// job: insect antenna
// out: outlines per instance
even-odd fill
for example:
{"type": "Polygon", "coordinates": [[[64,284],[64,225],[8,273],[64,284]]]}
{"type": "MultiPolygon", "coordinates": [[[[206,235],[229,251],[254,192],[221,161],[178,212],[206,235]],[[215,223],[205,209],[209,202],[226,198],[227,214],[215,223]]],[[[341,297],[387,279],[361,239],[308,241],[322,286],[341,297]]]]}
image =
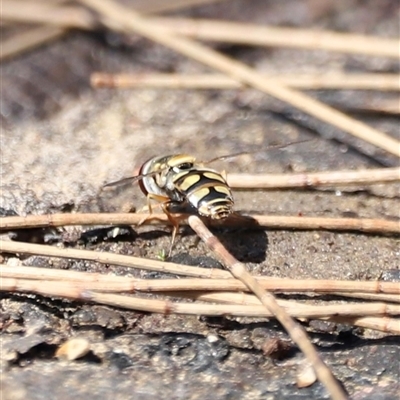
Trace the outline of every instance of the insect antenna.
{"type": "Polygon", "coordinates": [[[282,149],[288,147],[292,145],[308,142],[315,140],[313,139],[306,139],[304,140],[296,141],[288,143],[282,144],[272,145],[268,146],[262,150],[258,150],[251,152],[243,151],[245,152],[240,152],[222,156],[217,157],[202,163],[204,165],[212,163],[218,161],[223,161],[225,160],[243,155],[254,154],[263,152],[268,151],[274,149],[282,149]]]}

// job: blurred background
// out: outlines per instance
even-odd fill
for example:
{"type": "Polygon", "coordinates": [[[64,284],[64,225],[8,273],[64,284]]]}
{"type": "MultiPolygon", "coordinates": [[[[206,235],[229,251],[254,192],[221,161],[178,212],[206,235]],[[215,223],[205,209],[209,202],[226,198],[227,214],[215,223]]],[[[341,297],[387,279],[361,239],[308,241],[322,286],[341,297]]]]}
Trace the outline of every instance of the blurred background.
{"type": "MultiPolygon", "coordinates": [[[[215,73],[208,68],[163,46],[137,35],[118,32],[106,28],[97,14],[78,3],[50,0],[40,2],[4,0],[2,4],[1,115],[2,136],[1,181],[8,193],[4,196],[16,196],[19,210],[30,211],[37,207],[81,201],[94,195],[103,183],[131,174],[145,160],[154,155],[181,152],[193,153],[201,159],[242,151],[254,152],[272,143],[282,143],[311,138],[327,138],[316,145],[302,146],[307,165],[289,150],[285,152],[270,152],[232,161],[226,166],[230,171],[269,172],[324,169],[370,165],[394,165],[397,161],[384,152],[254,89],[232,89],[94,88],[89,84],[93,72],[118,73],[172,73],[186,75],[215,73]],[[29,210],[25,191],[30,190],[29,210]]],[[[125,5],[149,16],[195,18],[232,21],[269,27],[280,27],[314,31],[314,43],[318,46],[318,32],[333,31],[388,38],[397,38],[399,31],[399,9],[397,1],[317,0],[285,1],[231,0],[151,1],[124,1],[125,5]]],[[[283,40],[270,34],[273,45],[251,45],[207,40],[206,44],[267,74],[288,76],[294,81],[304,75],[316,78],[329,73],[396,74],[399,70],[399,59],[374,54],[375,41],[371,40],[371,54],[360,54],[356,48],[343,51],[330,51],[290,44],[290,38],[297,37],[294,31],[283,40]]],[[[333,90],[321,88],[307,91],[313,96],[391,135],[398,136],[398,93],[392,89],[372,90],[333,90]]]]}

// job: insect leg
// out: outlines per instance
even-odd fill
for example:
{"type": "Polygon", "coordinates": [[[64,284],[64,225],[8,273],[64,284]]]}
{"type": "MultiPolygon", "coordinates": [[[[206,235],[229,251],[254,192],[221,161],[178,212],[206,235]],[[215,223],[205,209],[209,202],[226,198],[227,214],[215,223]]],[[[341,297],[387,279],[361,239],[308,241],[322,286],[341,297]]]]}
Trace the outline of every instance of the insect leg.
{"type": "Polygon", "coordinates": [[[165,201],[167,202],[161,203],[161,206],[163,210],[171,224],[173,228],[172,231],[172,235],[171,242],[168,254],[168,258],[171,255],[176,236],[177,233],[179,228],[179,223],[178,219],[174,218],[170,212],[169,213],[168,206],[173,202],[169,201],[165,201]]]}
{"type": "Polygon", "coordinates": [[[148,214],[144,216],[144,218],[143,219],[139,221],[138,226],[142,225],[142,224],[150,218],[152,213],[153,213],[153,208],[151,204],[151,200],[157,201],[158,202],[157,206],[163,207],[161,206],[163,205],[161,204],[170,202],[170,201],[169,197],[153,194],[149,193],[147,196],[147,205],[143,209],[147,208],[148,212],[148,214]]]}
{"type": "Polygon", "coordinates": [[[160,206],[167,217],[172,226],[172,235],[171,242],[168,254],[168,258],[171,254],[172,250],[175,240],[179,227],[179,223],[178,219],[174,218],[168,209],[168,206],[173,203],[169,197],[153,194],[148,193],[147,198],[147,207],[150,213],[144,217],[138,224],[139,225],[143,224],[147,220],[152,217],[151,216],[153,209],[151,204],[151,200],[158,202],[157,206],[160,206]]]}

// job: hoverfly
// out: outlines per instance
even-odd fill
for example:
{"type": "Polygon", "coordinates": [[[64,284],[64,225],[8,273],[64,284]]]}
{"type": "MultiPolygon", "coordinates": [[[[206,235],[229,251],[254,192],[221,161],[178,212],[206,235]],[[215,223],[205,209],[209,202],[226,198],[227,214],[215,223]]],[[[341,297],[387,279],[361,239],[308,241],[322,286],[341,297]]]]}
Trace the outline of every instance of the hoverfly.
{"type": "Polygon", "coordinates": [[[175,204],[191,206],[202,216],[217,220],[226,219],[233,211],[234,202],[231,190],[222,174],[213,169],[205,167],[203,163],[197,162],[195,157],[185,154],[178,154],[152,158],[143,164],[139,171],[139,175],[122,179],[115,182],[108,183],[103,187],[108,187],[131,182],[138,181],[140,188],[147,198],[147,206],[151,216],[152,210],[151,201],[157,201],[173,226],[171,243],[168,255],[171,253],[179,226],[178,222],[169,211],[170,206],[175,204]]]}
{"type": "MultiPolygon", "coordinates": [[[[223,220],[233,213],[234,201],[231,189],[228,184],[224,174],[205,166],[218,160],[223,160],[245,154],[250,152],[243,152],[215,158],[204,163],[197,161],[195,157],[185,154],[178,154],[154,157],[145,162],[141,167],[138,175],[125,178],[104,185],[103,188],[138,181],[140,188],[147,198],[147,207],[151,216],[152,212],[151,201],[157,201],[173,227],[170,247],[168,256],[170,256],[179,226],[177,219],[173,217],[169,209],[171,205],[188,205],[195,209],[199,215],[215,220],[223,220]]],[[[268,150],[272,148],[283,148],[293,144],[305,142],[310,140],[305,140],[285,144],[268,146],[268,150]]]]}

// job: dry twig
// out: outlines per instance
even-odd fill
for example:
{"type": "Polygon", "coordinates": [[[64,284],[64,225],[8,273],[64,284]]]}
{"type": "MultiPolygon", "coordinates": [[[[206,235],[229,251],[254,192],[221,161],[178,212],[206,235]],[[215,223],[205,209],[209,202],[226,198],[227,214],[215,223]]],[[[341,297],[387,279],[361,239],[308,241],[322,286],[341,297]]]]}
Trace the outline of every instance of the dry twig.
{"type": "Polygon", "coordinates": [[[175,263],[152,260],[136,257],[103,252],[75,249],[69,248],[65,249],[42,245],[20,242],[16,242],[0,240],[0,252],[42,255],[52,257],[89,260],[105,264],[112,264],[126,267],[137,268],[165,273],[198,277],[211,278],[227,278],[231,275],[225,271],[213,268],[208,269],[197,267],[193,267],[175,263]]]}
{"type": "MultiPolygon", "coordinates": [[[[151,18],[151,22],[168,33],[181,35],[199,39],[256,46],[283,47],[341,52],[345,53],[389,57],[399,59],[398,51],[400,43],[398,39],[383,38],[350,33],[342,33],[294,28],[284,28],[237,22],[205,19],[163,18],[151,18]]],[[[6,21],[12,21],[28,23],[39,23],[55,25],[66,28],[94,29],[96,25],[92,15],[81,7],[73,6],[58,6],[53,3],[42,4],[37,2],[28,1],[2,0],[2,18],[6,21]]],[[[143,3],[137,5],[139,11],[147,13],[163,11],[165,8],[172,9],[189,6],[188,1],[184,1],[180,4],[168,2],[167,6],[160,4],[154,5],[143,3]]]]}
{"type": "Polygon", "coordinates": [[[309,230],[320,229],[337,231],[353,231],[373,233],[400,234],[400,221],[393,221],[373,219],[349,218],[330,218],[308,217],[288,217],[276,216],[278,217],[261,215],[259,216],[253,216],[255,221],[261,226],[277,229],[292,229],[309,230]]]}
{"type": "MultiPolygon", "coordinates": [[[[63,36],[67,31],[61,26],[54,26],[52,23],[52,26],[39,26],[17,34],[5,40],[2,40],[0,44],[1,47],[0,58],[1,63],[6,59],[14,57],[24,52],[59,38],[63,36]]],[[[24,12],[25,5],[31,8],[30,12],[31,15],[36,15],[36,12],[31,9],[37,5],[41,7],[57,9],[57,5],[62,4],[65,0],[54,0],[50,2],[41,2],[44,4],[39,4],[36,2],[22,2],[17,4],[14,0],[10,1],[6,0],[2,0],[1,5],[1,22],[13,21],[7,18],[9,12],[13,13],[13,10],[24,12]]],[[[29,19],[22,22],[30,23],[29,19]]]]}
{"type": "MultiPolygon", "coordinates": [[[[14,279],[74,281],[97,286],[88,286],[92,290],[115,292],[147,292],[154,293],[161,292],[206,291],[247,291],[248,289],[243,283],[236,279],[208,279],[204,278],[168,279],[157,280],[153,279],[140,279],[123,276],[106,275],[88,272],[41,268],[30,266],[9,266],[0,264],[0,275],[5,278],[10,278],[14,279]]],[[[342,296],[361,296],[366,295],[375,300],[383,301],[392,299],[400,302],[399,296],[400,292],[400,283],[376,281],[350,281],[301,279],[297,280],[282,278],[260,276],[255,278],[263,288],[270,291],[304,293],[319,293],[336,294],[342,296]],[[387,297],[394,294],[393,298],[387,297]]],[[[40,251],[44,248],[40,245],[37,255],[46,255],[40,251]]],[[[227,277],[229,274],[223,271],[227,277]]]]}
{"type": "MultiPolygon", "coordinates": [[[[342,110],[347,110],[351,112],[375,113],[382,114],[395,115],[395,116],[400,114],[400,98],[391,98],[389,99],[381,99],[378,101],[371,104],[370,103],[366,104],[354,105],[355,106],[348,105],[340,108],[344,109],[342,110]]],[[[400,84],[400,77],[398,77],[399,81],[400,84]]]]}
{"type": "Polygon", "coordinates": [[[233,276],[242,281],[257,297],[260,301],[278,320],[286,330],[292,339],[304,353],[310,363],[313,367],[318,378],[325,386],[334,399],[346,399],[347,395],[338,383],[332,373],[319,356],[315,348],[309,339],[304,329],[292,319],[282,307],[277,302],[274,296],[269,292],[262,288],[251,274],[246,270],[245,266],[234,258],[225,248],[222,244],[206,227],[198,217],[194,216],[190,216],[188,221],[191,227],[223,263],[233,276]]]}
{"type": "Polygon", "coordinates": [[[382,38],[350,33],[343,33],[292,28],[264,26],[246,23],[219,20],[199,19],[171,18],[160,17],[150,19],[152,23],[169,33],[182,35],[198,39],[258,46],[269,46],[320,50],[388,57],[399,59],[399,50],[400,42],[398,38],[382,38]]]}
{"type": "Polygon", "coordinates": [[[148,38],[160,43],[209,66],[225,73],[238,81],[245,83],[292,105],[309,114],[333,125],[357,137],[400,157],[400,143],[395,139],[316,100],[304,94],[281,85],[274,81],[266,78],[252,68],[236,60],[230,58],[190,39],[168,33],[158,25],[142,17],[137,13],[111,0],[80,0],[85,4],[101,14],[106,25],[113,29],[117,26],[121,31],[138,33],[148,38]]]}
{"type": "MultiPolygon", "coordinates": [[[[312,305],[296,302],[278,299],[277,302],[287,309],[293,308],[292,316],[295,316],[294,310],[296,306],[302,307],[302,310],[308,310],[315,313],[312,317],[321,318],[325,316],[345,316],[347,312],[356,316],[383,315],[400,315],[400,305],[391,305],[384,302],[376,303],[351,303],[330,305],[326,303],[322,305],[312,305]],[[371,308],[367,309],[370,304],[371,308]],[[319,311],[322,314],[318,315],[319,311]],[[347,305],[349,308],[346,310],[347,305]]],[[[176,292],[170,293],[171,296],[176,297],[190,298],[203,301],[231,304],[250,305],[260,305],[260,300],[255,296],[250,294],[226,292],[221,291],[215,292],[206,292],[186,291],[184,292],[176,292]]]]}
{"type": "MultiPolygon", "coordinates": [[[[79,6],[61,5],[66,1],[60,0],[48,2],[5,0],[1,0],[1,23],[8,22],[32,23],[43,24],[43,26],[35,27],[1,42],[0,62],[60,38],[68,32],[68,28],[89,29],[96,29],[98,25],[92,14],[85,9],[79,6]]],[[[137,8],[142,12],[147,13],[151,13],[187,7],[199,3],[221,1],[219,0],[175,0],[166,2],[162,1],[158,2],[141,2],[137,4],[137,8]]]]}
{"type": "MultiPolygon", "coordinates": [[[[217,226],[242,227],[249,227],[253,229],[261,229],[265,228],[274,229],[324,230],[362,232],[380,234],[400,234],[400,221],[392,221],[380,219],[354,218],[340,218],[281,216],[255,215],[243,216],[234,214],[222,223],[217,224],[217,226]]],[[[138,225],[143,219],[143,214],[139,213],[94,213],[92,214],[58,214],[32,215],[24,217],[19,216],[15,216],[0,218],[0,231],[7,231],[19,229],[34,228],[55,227],[73,225],[138,225]]],[[[160,224],[170,224],[165,214],[152,214],[151,218],[147,219],[144,223],[153,225],[160,224]]],[[[174,214],[175,218],[180,221],[180,225],[187,224],[187,214],[174,214]]]]}
{"type": "MultiPolygon", "coordinates": [[[[346,292],[336,291],[329,293],[335,296],[346,297],[361,299],[372,301],[380,301],[396,303],[400,303],[400,298],[399,294],[390,294],[368,293],[358,291],[358,287],[354,289],[357,290],[353,292],[349,291],[346,292]]],[[[400,283],[394,283],[395,284],[400,290],[400,283]]]]}
{"type": "Polygon", "coordinates": [[[169,12],[187,8],[204,4],[215,3],[220,2],[226,0],[167,0],[169,1],[161,0],[156,0],[152,1],[141,1],[137,4],[140,4],[140,8],[147,13],[152,13],[169,12]]]}
{"type": "MultiPolygon", "coordinates": [[[[65,28],[94,29],[98,27],[92,14],[82,7],[74,5],[62,5],[67,2],[64,0],[48,2],[40,2],[28,0],[2,0],[2,20],[11,22],[32,23],[38,23],[52,25],[65,28]]],[[[208,3],[222,0],[170,0],[167,2],[162,1],[136,2],[136,9],[146,14],[163,12],[167,10],[171,11],[181,8],[186,8],[199,3],[208,3]]]]}
{"type": "MultiPolygon", "coordinates": [[[[195,89],[221,89],[244,88],[244,84],[222,75],[210,74],[196,75],[145,73],[111,74],[96,72],[91,75],[91,85],[96,88],[117,88],[121,89],[142,88],[195,89]]],[[[286,75],[264,75],[269,79],[274,80],[279,83],[293,88],[308,89],[340,89],[385,90],[400,91],[400,81],[397,74],[361,74],[327,73],[329,74],[301,75],[292,76],[286,75]]],[[[400,114],[400,106],[399,99],[381,100],[376,104],[370,105],[348,106],[340,104],[335,104],[340,110],[348,112],[371,112],[395,115],[400,114]]]]}
{"type": "MultiPolygon", "coordinates": [[[[154,280],[143,280],[126,277],[100,274],[32,267],[18,267],[0,266],[0,289],[4,291],[29,292],[47,296],[65,297],[79,299],[83,291],[157,291],[167,288],[167,294],[173,297],[194,298],[204,301],[245,305],[260,305],[259,300],[251,295],[218,292],[210,293],[201,293],[194,291],[199,285],[190,286],[194,281],[200,284],[201,280],[186,279],[186,285],[182,285],[180,280],[174,279],[165,285],[156,285],[161,282],[154,280]],[[170,291],[184,287],[185,292],[170,291]]],[[[326,319],[336,322],[345,322],[358,326],[379,330],[384,332],[396,334],[400,332],[400,321],[385,317],[377,317],[378,314],[398,314],[399,310],[395,307],[388,307],[384,305],[374,304],[366,306],[357,304],[345,306],[309,306],[305,304],[279,300],[280,304],[286,308],[290,314],[296,317],[326,319]],[[374,318],[365,316],[375,314],[374,318]],[[350,322],[345,321],[347,317],[350,322]]],[[[259,309],[247,310],[247,316],[272,316],[272,314],[266,313],[263,307],[259,309]],[[252,315],[260,311],[261,315],[252,315]]],[[[278,278],[257,277],[260,284],[266,287],[271,287],[270,281],[278,278]]],[[[201,313],[199,308],[194,306],[176,311],[192,314],[201,313]]],[[[232,315],[242,315],[246,310],[240,308],[230,307],[232,315]]],[[[278,287],[290,287],[289,279],[278,279],[278,287]],[[286,286],[283,282],[289,282],[286,286]]],[[[205,315],[219,315],[220,308],[211,307],[205,315]]],[[[223,288],[225,282],[233,281],[242,286],[241,282],[230,279],[215,281],[223,288]]],[[[136,298],[130,298],[128,307],[135,310],[137,305],[136,298]]],[[[382,289],[387,290],[391,283],[380,283],[382,289]]],[[[164,303],[164,309],[169,309],[170,302],[164,303]]],[[[205,286],[214,280],[205,279],[206,284],[199,287],[205,286]]],[[[296,287],[300,285],[302,281],[293,281],[296,287]]],[[[369,282],[359,282],[360,287],[365,284],[369,286],[369,282]]],[[[211,288],[219,289],[215,284],[210,284],[211,288]]],[[[120,306],[120,303],[116,304],[106,303],[111,305],[120,306]]],[[[146,304],[140,298],[140,304],[146,304]]],[[[303,281],[309,284],[314,281],[303,281]]],[[[333,282],[333,286],[337,286],[337,282],[333,282]]],[[[399,290],[398,284],[394,289],[399,290]]],[[[348,282],[341,282],[347,286],[348,282]]],[[[316,289],[320,285],[316,283],[316,289]]],[[[152,311],[149,307],[146,311],[152,311]]],[[[205,312],[204,307],[201,311],[205,312]]]]}
{"type": "Polygon", "coordinates": [[[358,170],[326,171],[323,172],[307,173],[264,174],[228,174],[228,184],[235,189],[251,189],[284,188],[312,188],[325,186],[348,185],[359,185],[398,182],[400,181],[400,167],[393,168],[368,169],[358,170]]]}
{"type": "Polygon", "coordinates": [[[13,36],[8,39],[1,41],[0,61],[13,57],[26,51],[48,42],[56,39],[60,37],[65,33],[64,29],[48,26],[45,26],[37,28],[33,28],[21,33],[17,34],[13,36]]]}
{"type": "MultiPolygon", "coordinates": [[[[259,303],[249,301],[246,305],[236,301],[223,300],[225,304],[211,304],[175,302],[168,300],[163,300],[121,295],[102,293],[92,289],[88,283],[83,283],[64,281],[49,281],[2,278],[0,290],[10,292],[26,292],[49,296],[58,296],[77,299],[90,296],[91,300],[102,303],[102,298],[114,302],[109,305],[124,307],[140,311],[163,313],[171,313],[214,316],[229,315],[238,317],[242,316],[255,317],[271,317],[275,315],[259,303]]],[[[352,317],[357,316],[384,316],[400,314],[400,306],[382,303],[333,305],[322,305],[324,306],[302,304],[297,302],[283,301],[276,302],[291,315],[300,318],[326,318],[334,316],[352,317]]],[[[215,294],[214,298],[210,295],[198,296],[200,300],[217,301],[225,297],[215,294]]]]}
{"type": "MultiPolygon", "coordinates": [[[[245,87],[245,85],[230,77],[218,74],[206,74],[188,75],[168,73],[129,73],[113,74],[98,72],[91,74],[91,83],[93,87],[99,88],[103,87],[112,88],[159,88],[182,89],[236,89],[245,87]]],[[[268,79],[272,79],[280,84],[295,88],[306,89],[341,89],[364,90],[400,91],[400,82],[398,74],[385,74],[373,73],[367,74],[330,72],[323,74],[303,75],[299,74],[293,75],[265,75],[268,79]]]]}
{"type": "Polygon", "coordinates": [[[13,22],[23,23],[42,24],[54,26],[65,29],[72,28],[77,28],[87,30],[95,29],[97,26],[95,19],[91,13],[81,7],[57,4],[53,2],[20,1],[10,0],[2,0],[2,5],[1,14],[3,20],[13,22]]]}
{"type": "Polygon", "coordinates": [[[363,327],[369,329],[378,330],[384,332],[389,332],[395,334],[400,334],[400,321],[398,318],[376,317],[342,317],[338,316],[328,318],[328,320],[338,323],[345,323],[351,325],[363,327]]]}

